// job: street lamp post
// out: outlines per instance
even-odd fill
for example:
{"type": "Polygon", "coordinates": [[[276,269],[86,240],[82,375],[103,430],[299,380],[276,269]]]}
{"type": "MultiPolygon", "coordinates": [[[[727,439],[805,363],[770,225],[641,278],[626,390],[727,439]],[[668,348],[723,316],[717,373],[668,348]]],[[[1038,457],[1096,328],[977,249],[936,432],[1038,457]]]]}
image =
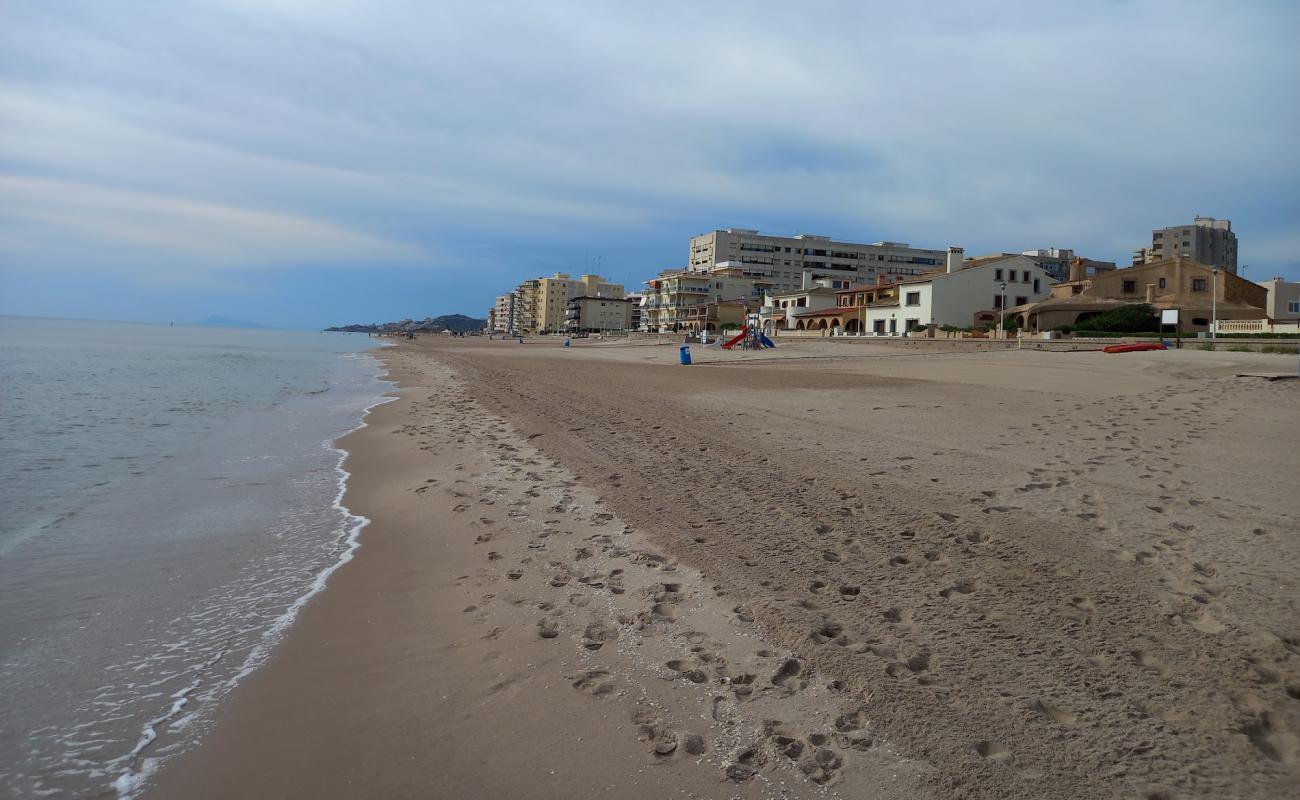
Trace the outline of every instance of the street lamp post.
{"type": "Polygon", "coordinates": [[[1213,340],[1217,338],[1217,276],[1220,270],[1216,267],[1212,269],[1212,307],[1210,323],[1210,338],[1213,340]]]}
{"type": "Polygon", "coordinates": [[[998,320],[998,339],[1003,338],[1004,326],[1005,300],[1005,291],[1007,287],[1007,283],[1003,281],[1000,285],[999,322],[998,320]]]}

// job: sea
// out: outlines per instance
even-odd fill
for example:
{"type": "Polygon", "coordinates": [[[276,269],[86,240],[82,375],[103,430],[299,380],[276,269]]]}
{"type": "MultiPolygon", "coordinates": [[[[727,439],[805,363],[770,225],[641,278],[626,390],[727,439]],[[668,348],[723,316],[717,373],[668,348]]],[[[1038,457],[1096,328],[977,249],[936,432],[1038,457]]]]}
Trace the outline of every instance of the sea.
{"type": "Polygon", "coordinates": [[[336,439],[363,424],[364,415],[392,389],[371,351],[379,342],[362,334],[276,331],[0,317],[0,797],[128,798],[137,795],[160,762],[194,745],[211,722],[213,711],[238,683],[265,661],[305,603],[325,586],[330,574],[352,556],[365,521],[340,503],[347,477],[336,439]]]}

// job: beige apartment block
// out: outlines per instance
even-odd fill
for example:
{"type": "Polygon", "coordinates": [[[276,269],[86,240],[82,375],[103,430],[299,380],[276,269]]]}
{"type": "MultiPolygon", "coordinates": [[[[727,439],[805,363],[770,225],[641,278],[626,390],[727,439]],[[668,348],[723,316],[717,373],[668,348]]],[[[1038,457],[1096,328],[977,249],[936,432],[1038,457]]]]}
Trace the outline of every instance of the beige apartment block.
{"type": "Polygon", "coordinates": [[[787,237],[762,234],[751,229],[724,229],[691,238],[688,272],[706,271],[724,262],[730,262],[742,269],[746,275],[771,282],[777,292],[792,291],[816,285],[822,280],[832,288],[844,288],[855,283],[874,283],[878,276],[915,276],[942,267],[945,262],[945,251],[915,248],[905,243],[891,242],[857,243],[836,241],[828,237],[806,234],[787,237]]]}
{"type": "Polygon", "coordinates": [[[579,296],[588,296],[620,299],[624,297],[625,291],[622,285],[609,282],[601,276],[588,274],[576,278],[564,273],[557,273],[552,276],[523,281],[515,291],[514,333],[559,332],[565,329],[566,316],[569,300],[579,296]]]}
{"type": "Polygon", "coordinates": [[[1287,281],[1280,277],[1275,277],[1270,280],[1259,282],[1267,291],[1266,313],[1269,320],[1275,322],[1295,322],[1300,321],[1300,282],[1293,282],[1287,281]]]}
{"type": "Polygon", "coordinates": [[[596,333],[612,331],[623,331],[631,328],[633,301],[627,298],[616,298],[593,296],[580,296],[569,301],[566,316],[566,331],[578,333],[596,333]]]}

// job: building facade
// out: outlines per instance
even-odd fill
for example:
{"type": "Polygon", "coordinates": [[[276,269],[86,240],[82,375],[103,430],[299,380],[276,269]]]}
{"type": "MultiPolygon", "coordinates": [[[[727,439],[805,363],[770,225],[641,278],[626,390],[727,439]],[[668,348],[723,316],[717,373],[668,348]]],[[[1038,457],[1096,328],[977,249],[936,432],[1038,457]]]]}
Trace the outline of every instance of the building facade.
{"type": "Polygon", "coordinates": [[[689,309],[711,302],[741,300],[749,302],[756,306],[761,305],[765,294],[774,287],[768,280],[750,275],[733,264],[721,264],[707,271],[676,270],[664,272],[647,282],[648,287],[643,312],[645,329],[652,332],[669,332],[682,330],[690,316],[689,309]]]}
{"type": "MultiPolygon", "coordinates": [[[[1069,279],[1071,266],[1077,261],[1081,261],[1086,275],[1090,276],[1117,268],[1117,263],[1077,257],[1072,249],[1064,248],[1045,248],[1041,249],[1022,251],[1021,255],[1029,257],[1056,281],[1064,281],[1069,279]]],[[[1004,256],[1011,255],[1004,252],[1004,256]]]]}
{"type": "Polygon", "coordinates": [[[1134,253],[1134,266],[1180,257],[1203,264],[1224,269],[1234,275],[1238,273],[1237,250],[1237,236],[1231,231],[1231,221],[1206,217],[1196,216],[1192,224],[1153,230],[1150,248],[1141,248],[1134,253]]]}
{"type": "Polygon", "coordinates": [[[1223,268],[1216,268],[1181,256],[1057,284],[1052,289],[1051,298],[1009,311],[1019,316],[1022,326],[1031,330],[1048,330],[1065,325],[1078,327],[1091,317],[1122,306],[1146,303],[1156,310],[1179,309],[1181,329],[1186,332],[1208,331],[1211,316],[1221,320],[1251,320],[1264,318],[1269,291],[1263,286],[1245,280],[1223,268]]]}
{"type": "Polygon", "coordinates": [[[577,278],[564,273],[557,273],[553,276],[523,281],[513,293],[498,299],[498,327],[502,316],[500,312],[503,298],[509,298],[514,306],[505,317],[509,322],[506,331],[513,333],[561,332],[566,329],[566,318],[569,301],[578,296],[603,297],[609,299],[621,299],[624,295],[624,286],[610,282],[598,275],[583,275],[577,278]]]}
{"type": "Polygon", "coordinates": [[[1265,309],[1268,319],[1274,322],[1293,322],[1300,321],[1300,282],[1288,282],[1279,277],[1275,277],[1267,281],[1259,282],[1267,290],[1267,297],[1265,309]]]}
{"type": "Polygon", "coordinates": [[[984,257],[963,262],[960,250],[953,247],[945,269],[919,277],[852,287],[836,292],[836,305],[828,309],[794,313],[795,330],[823,330],[853,335],[858,334],[884,336],[910,334],[931,326],[971,327],[989,318],[996,320],[1001,308],[1047,298],[1055,281],[1028,256],[984,257]]]}
{"type": "Polygon", "coordinates": [[[626,298],[614,298],[584,295],[570,300],[567,307],[565,327],[566,331],[576,333],[599,333],[611,331],[623,331],[631,329],[631,323],[633,300],[626,298]]]}
{"type": "Polygon", "coordinates": [[[784,323],[777,327],[792,330],[798,329],[799,315],[824,310],[835,307],[837,303],[837,288],[816,286],[810,288],[787,292],[780,292],[767,295],[764,306],[773,310],[768,314],[774,316],[783,315],[784,323]]]}
{"type": "Polygon", "coordinates": [[[514,333],[514,317],[517,292],[512,292],[496,298],[493,308],[493,313],[490,319],[490,331],[496,333],[514,333]]]}
{"type": "Polygon", "coordinates": [[[777,291],[792,291],[815,285],[820,280],[829,280],[834,288],[842,288],[855,283],[873,282],[880,275],[916,276],[944,265],[945,251],[914,248],[905,243],[888,242],[862,243],[841,242],[822,236],[803,234],[790,237],[766,235],[750,229],[726,229],[700,235],[690,239],[688,271],[704,271],[724,262],[738,263],[749,276],[771,282],[777,291]]]}

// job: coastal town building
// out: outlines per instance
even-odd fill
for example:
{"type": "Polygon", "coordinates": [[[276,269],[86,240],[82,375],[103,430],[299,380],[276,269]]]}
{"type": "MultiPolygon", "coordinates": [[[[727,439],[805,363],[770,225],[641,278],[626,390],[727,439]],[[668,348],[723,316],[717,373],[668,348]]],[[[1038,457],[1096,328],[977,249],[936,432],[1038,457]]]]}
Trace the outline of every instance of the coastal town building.
{"type": "MultiPolygon", "coordinates": [[[[562,272],[551,276],[523,281],[511,295],[513,307],[505,317],[509,321],[507,331],[514,333],[559,332],[565,329],[569,300],[579,296],[604,297],[608,299],[621,299],[624,295],[624,286],[610,282],[598,275],[585,274],[575,278],[562,272]]],[[[498,298],[498,309],[501,310],[502,298],[498,298]]]]}
{"type": "Polygon", "coordinates": [[[961,248],[950,248],[944,270],[913,278],[852,287],[836,292],[836,305],[832,308],[794,314],[794,330],[824,330],[846,334],[901,335],[936,326],[970,327],[996,316],[1003,305],[1022,304],[1048,297],[1055,280],[1028,256],[1016,255],[964,259],[961,248]]]}
{"type": "Polygon", "coordinates": [[[1295,322],[1300,321],[1300,282],[1292,282],[1286,281],[1279,276],[1259,283],[1267,290],[1267,297],[1265,307],[1267,318],[1273,322],[1295,322]]]}
{"type": "Polygon", "coordinates": [[[644,293],[638,292],[626,294],[625,298],[630,301],[630,313],[628,326],[628,330],[636,331],[643,330],[643,321],[642,317],[643,313],[644,293]]]}
{"type": "Polygon", "coordinates": [[[915,276],[934,269],[944,263],[945,251],[915,248],[905,243],[880,241],[868,244],[837,241],[825,236],[802,234],[787,237],[762,234],[752,229],[723,229],[691,238],[687,271],[706,271],[723,262],[738,263],[747,275],[771,282],[777,291],[791,291],[815,285],[822,279],[832,281],[834,289],[856,283],[873,281],[880,275],[915,276]]]}
{"type": "Polygon", "coordinates": [[[761,303],[754,300],[737,299],[733,300],[715,300],[693,306],[686,309],[682,318],[681,329],[691,332],[717,332],[739,329],[745,325],[748,315],[761,307],[761,303]]]}
{"type": "MultiPolygon", "coordinates": [[[[1056,281],[1064,281],[1068,279],[1070,267],[1079,258],[1072,249],[1064,248],[1047,248],[1021,251],[1021,254],[1030,258],[1056,281]]],[[[1082,259],[1087,275],[1094,275],[1102,272],[1117,269],[1117,264],[1112,261],[1102,261],[1091,259],[1082,259]]],[[[1005,257],[1011,253],[1003,253],[1005,257]]]]}
{"type": "Polygon", "coordinates": [[[1086,277],[1077,271],[1072,280],[1053,285],[1050,298],[1008,308],[1024,329],[1043,331],[1062,326],[1079,326],[1092,317],[1121,306],[1147,303],[1155,310],[1176,309],[1180,311],[1180,324],[1184,332],[1208,331],[1211,316],[1221,320],[1257,320],[1266,316],[1268,288],[1244,279],[1229,271],[1182,257],[1176,257],[1086,277]]]}
{"type": "Polygon", "coordinates": [[[489,321],[489,328],[492,333],[513,333],[515,322],[514,318],[517,296],[517,292],[511,292],[496,298],[489,321]]]}
{"type": "Polygon", "coordinates": [[[767,295],[764,305],[773,310],[768,314],[774,318],[779,316],[783,322],[777,328],[796,329],[798,319],[797,315],[834,308],[837,304],[837,289],[829,286],[815,286],[810,288],[767,295]]]}
{"type": "Polygon", "coordinates": [[[750,275],[735,262],[727,262],[706,270],[669,270],[646,282],[648,287],[643,312],[645,329],[654,332],[669,332],[683,329],[692,308],[706,303],[733,300],[744,300],[756,306],[761,305],[765,293],[775,288],[770,280],[750,275]]]}
{"type": "Polygon", "coordinates": [[[1238,271],[1238,242],[1229,220],[1197,215],[1192,224],[1152,230],[1151,247],[1140,248],[1134,252],[1133,266],[1153,263],[1180,256],[1205,265],[1222,268],[1235,275],[1238,271]]]}
{"type": "Polygon", "coordinates": [[[583,295],[570,300],[566,310],[565,330],[574,333],[600,333],[612,331],[623,331],[631,328],[632,308],[634,304],[631,299],[583,295]]]}

